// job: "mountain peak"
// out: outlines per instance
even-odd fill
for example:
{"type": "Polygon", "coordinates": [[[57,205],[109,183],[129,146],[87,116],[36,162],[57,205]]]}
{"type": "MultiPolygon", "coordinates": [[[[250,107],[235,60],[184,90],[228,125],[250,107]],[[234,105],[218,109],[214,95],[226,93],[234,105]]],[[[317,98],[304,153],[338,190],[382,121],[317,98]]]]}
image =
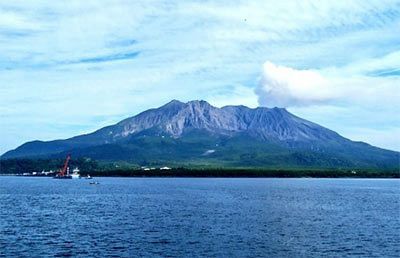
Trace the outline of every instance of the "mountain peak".
{"type": "Polygon", "coordinates": [[[188,107],[211,107],[213,106],[206,101],[204,100],[192,100],[185,103],[175,99],[173,99],[173,100],[164,105],[160,107],[161,109],[166,107],[170,108],[171,107],[181,108],[188,107]]]}
{"type": "Polygon", "coordinates": [[[100,129],[90,134],[73,137],[65,140],[59,140],[47,142],[30,142],[4,154],[2,158],[57,155],[72,151],[76,156],[83,155],[94,158],[109,160],[146,160],[153,156],[155,162],[159,159],[174,160],[173,153],[179,153],[188,160],[205,159],[204,153],[209,150],[215,150],[215,154],[210,154],[206,158],[214,159],[218,157],[222,163],[230,161],[234,164],[270,164],[281,151],[287,154],[281,160],[295,160],[293,164],[301,166],[304,162],[314,163],[325,154],[328,158],[328,162],[344,162],[339,164],[393,164],[393,160],[398,160],[397,153],[381,150],[374,147],[353,142],[328,129],[293,115],[284,108],[269,108],[265,107],[249,108],[245,106],[225,106],[221,108],[215,107],[203,100],[193,100],[185,103],[178,100],[173,100],[158,108],[150,109],[120,122],[100,129]],[[310,154],[320,157],[315,160],[310,159],[310,154]],[[264,155],[270,153],[270,158],[264,155]],[[375,163],[370,161],[376,159],[375,163]]]}
{"type": "Polygon", "coordinates": [[[187,104],[191,106],[210,106],[212,105],[207,102],[208,101],[202,100],[193,100],[186,103],[187,104]]]}
{"type": "Polygon", "coordinates": [[[169,102],[166,104],[184,104],[184,103],[178,100],[174,99],[169,102]]]}
{"type": "Polygon", "coordinates": [[[174,99],[172,100],[161,107],[172,106],[180,106],[186,104],[178,100],[174,99]]]}

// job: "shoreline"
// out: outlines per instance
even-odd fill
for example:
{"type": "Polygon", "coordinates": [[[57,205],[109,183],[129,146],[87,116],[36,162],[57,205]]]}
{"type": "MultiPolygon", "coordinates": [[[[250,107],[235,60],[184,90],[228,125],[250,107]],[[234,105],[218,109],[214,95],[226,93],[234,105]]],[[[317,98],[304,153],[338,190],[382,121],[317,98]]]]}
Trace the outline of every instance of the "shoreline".
{"type": "MultiPolygon", "coordinates": [[[[128,178],[126,179],[132,178],[161,179],[165,178],[186,179],[239,179],[355,179],[353,180],[362,179],[374,179],[389,180],[387,179],[394,180],[399,180],[400,177],[248,177],[244,176],[238,177],[229,177],[207,176],[196,176],[198,177],[190,176],[120,176],[117,175],[113,176],[96,176],[92,179],[101,178],[128,178]]],[[[2,174],[0,177],[11,177],[34,178],[47,178],[52,179],[52,177],[44,176],[28,176],[14,175],[2,174]]],[[[79,178],[83,180],[85,178],[79,178]]]]}
{"type": "MultiPolygon", "coordinates": [[[[400,171],[388,170],[322,170],[285,170],[241,169],[194,169],[176,168],[178,169],[162,170],[157,169],[148,171],[132,169],[107,170],[84,172],[80,173],[82,177],[89,175],[93,177],[108,177],[157,178],[346,178],[350,179],[365,178],[375,178],[400,179],[400,171]]],[[[10,174],[0,174],[0,176],[36,177],[51,177],[54,175],[24,175],[21,173],[14,173],[10,174]]]]}

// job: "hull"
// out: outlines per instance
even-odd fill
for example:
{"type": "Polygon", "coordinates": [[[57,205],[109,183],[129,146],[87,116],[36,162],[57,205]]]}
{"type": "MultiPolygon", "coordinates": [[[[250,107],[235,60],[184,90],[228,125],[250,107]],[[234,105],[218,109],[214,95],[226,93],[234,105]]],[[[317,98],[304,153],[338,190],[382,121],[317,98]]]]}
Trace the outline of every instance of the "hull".
{"type": "Polygon", "coordinates": [[[52,178],[54,179],[72,179],[72,176],[56,176],[54,177],[52,178]]]}

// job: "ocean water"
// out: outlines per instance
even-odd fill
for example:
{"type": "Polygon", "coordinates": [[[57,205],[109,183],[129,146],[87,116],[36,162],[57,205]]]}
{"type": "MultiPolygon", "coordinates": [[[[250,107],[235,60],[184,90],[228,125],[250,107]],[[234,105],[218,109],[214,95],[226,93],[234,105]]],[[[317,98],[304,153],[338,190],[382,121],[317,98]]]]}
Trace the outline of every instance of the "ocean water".
{"type": "Polygon", "coordinates": [[[0,178],[0,257],[56,257],[60,256],[89,257],[113,256],[118,257],[400,257],[400,180],[372,179],[280,179],[184,178],[96,178],[100,185],[89,185],[90,180],[55,180],[50,178],[4,177],[0,178]]]}

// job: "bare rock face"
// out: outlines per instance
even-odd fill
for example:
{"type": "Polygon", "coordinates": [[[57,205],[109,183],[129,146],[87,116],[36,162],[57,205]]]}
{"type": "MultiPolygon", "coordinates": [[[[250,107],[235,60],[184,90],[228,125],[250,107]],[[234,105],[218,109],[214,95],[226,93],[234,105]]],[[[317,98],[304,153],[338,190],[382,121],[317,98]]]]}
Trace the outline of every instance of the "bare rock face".
{"type": "Polygon", "coordinates": [[[67,139],[44,142],[36,141],[26,143],[17,148],[2,155],[1,159],[28,157],[50,157],[61,156],[71,151],[77,156],[88,156],[96,159],[137,161],[144,160],[157,161],[164,159],[169,161],[184,162],[185,160],[210,159],[219,164],[226,162],[231,162],[232,166],[252,164],[256,166],[262,166],[268,164],[283,165],[290,163],[294,166],[300,166],[305,164],[323,166],[358,166],[391,167],[398,165],[399,153],[380,149],[364,143],[354,142],[341,136],[333,131],[289,113],[286,109],[258,107],[253,109],[243,106],[227,106],[220,108],[215,107],[204,101],[192,101],[185,103],[174,100],[158,108],[148,110],[113,125],[102,128],[92,133],[78,136],[67,139]],[[279,160],[276,164],[272,160],[279,160]]]}
{"type": "MultiPolygon", "coordinates": [[[[127,119],[107,129],[106,135],[113,136],[108,141],[114,141],[151,128],[155,128],[162,132],[178,138],[186,131],[193,129],[205,130],[212,133],[229,135],[238,132],[247,133],[252,136],[258,137],[265,140],[292,141],[323,140],[332,140],[340,136],[334,132],[315,124],[295,116],[284,109],[278,108],[259,108],[253,109],[243,106],[227,106],[220,108],[215,107],[204,101],[192,101],[185,103],[174,100],[169,103],[159,108],[146,111],[136,116],[127,119]]],[[[102,129],[96,133],[104,133],[102,129]]]]}
{"type": "Polygon", "coordinates": [[[181,137],[184,133],[195,129],[205,131],[213,134],[230,136],[239,133],[245,134],[260,140],[279,142],[295,145],[310,142],[322,142],[335,140],[340,142],[346,140],[334,132],[293,115],[283,108],[267,108],[261,107],[253,109],[243,106],[227,106],[220,108],[214,107],[205,101],[197,100],[185,103],[174,100],[158,108],[145,111],[135,116],[126,119],[114,125],[108,126],[89,134],[73,137],[69,139],[45,142],[37,141],[25,143],[16,149],[4,154],[2,158],[19,157],[30,155],[39,155],[62,151],[74,148],[80,148],[120,142],[134,135],[150,129],[159,134],[165,134],[177,138],[181,137]]]}

